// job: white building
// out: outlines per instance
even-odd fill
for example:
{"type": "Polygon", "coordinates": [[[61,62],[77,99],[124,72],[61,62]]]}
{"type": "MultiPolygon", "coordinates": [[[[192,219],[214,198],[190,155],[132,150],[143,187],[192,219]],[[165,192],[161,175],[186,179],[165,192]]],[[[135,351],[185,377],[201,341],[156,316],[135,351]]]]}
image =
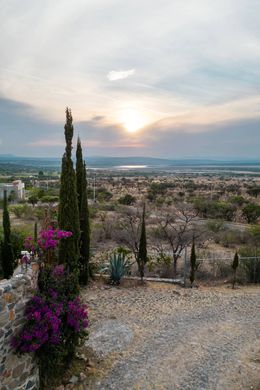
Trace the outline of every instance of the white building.
{"type": "Polygon", "coordinates": [[[16,200],[23,200],[25,196],[25,185],[21,180],[17,180],[10,183],[0,183],[0,199],[1,201],[4,197],[4,191],[8,192],[7,193],[7,197],[8,197],[12,194],[13,194],[16,200]]]}

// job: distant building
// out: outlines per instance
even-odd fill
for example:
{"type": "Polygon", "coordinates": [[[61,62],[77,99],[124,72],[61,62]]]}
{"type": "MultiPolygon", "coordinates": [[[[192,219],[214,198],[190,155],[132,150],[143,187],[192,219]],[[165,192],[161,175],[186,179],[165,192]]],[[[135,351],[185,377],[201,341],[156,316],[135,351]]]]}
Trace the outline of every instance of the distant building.
{"type": "Polygon", "coordinates": [[[14,198],[17,200],[23,200],[25,197],[25,185],[21,180],[17,180],[10,183],[0,183],[0,199],[1,201],[4,197],[4,192],[6,189],[7,195],[8,198],[10,195],[14,195],[14,198]]]}

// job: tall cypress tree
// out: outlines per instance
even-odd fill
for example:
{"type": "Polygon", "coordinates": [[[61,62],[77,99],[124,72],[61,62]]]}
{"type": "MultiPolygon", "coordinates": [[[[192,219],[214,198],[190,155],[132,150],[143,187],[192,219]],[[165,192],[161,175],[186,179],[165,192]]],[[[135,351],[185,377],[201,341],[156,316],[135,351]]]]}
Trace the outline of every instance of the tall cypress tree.
{"type": "Polygon", "coordinates": [[[142,281],[143,281],[144,273],[144,267],[148,260],[147,253],[147,245],[146,234],[145,215],[145,205],[144,203],[143,209],[141,225],[141,231],[139,244],[139,248],[137,261],[140,275],[142,281]]]}
{"type": "Polygon", "coordinates": [[[60,198],[58,214],[59,229],[70,231],[73,233],[72,237],[61,240],[59,248],[59,262],[66,264],[68,271],[78,273],[79,247],[79,237],[80,235],[79,218],[78,202],[76,186],[76,176],[71,156],[72,152],[72,142],[74,129],[73,128],[73,119],[71,114],[71,110],[67,108],[66,111],[66,122],[64,129],[66,144],[65,152],[62,159],[62,165],[60,189],[60,198]]]}
{"type": "Polygon", "coordinates": [[[90,230],[89,215],[87,193],[87,187],[86,166],[83,160],[82,149],[80,140],[78,137],[76,157],[77,155],[76,171],[78,199],[80,219],[80,245],[79,243],[80,251],[80,281],[83,285],[87,285],[89,274],[89,269],[90,247],[90,230]]]}
{"type": "Polygon", "coordinates": [[[82,194],[83,188],[84,182],[83,184],[84,167],[82,150],[80,138],[78,137],[77,141],[76,160],[76,178],[77,188],[78,204],[79,213],[81,209],[82,199],[82,194]]]}
{"type": "Polygon", "coordinates": [[[236,278],[237,269],[239,264],[239,257],[237,251],[234,256],[233,263],[232,261],[233,277],[233,281],[232,286],[233,290],[235,288],[236,278]]]}
{"type": "Polygon", "coordinates": [[[86,170],[86,166],[84,162],[83,171],[83,181],[81,205],[80,214],[80,226],[81,230],[80,243],[80,257],[81,269],[80,280],[83,285],[85,285],[88,283],[89,273],[90,246],[90,229],[89,214],[87,194],[87,185],[86,170]]]}
{"type": "Polygon", "coordinates": [[[3,225],[4,239],[1,245],[1,261],[2,265],[3,275],[6,279],[11,277],[13,273],[14,261],[13,250],[11,242],[11,234],[10,221],[8,209],[7,193],[8,192],[4,191],[3,215],[3,225]]]}

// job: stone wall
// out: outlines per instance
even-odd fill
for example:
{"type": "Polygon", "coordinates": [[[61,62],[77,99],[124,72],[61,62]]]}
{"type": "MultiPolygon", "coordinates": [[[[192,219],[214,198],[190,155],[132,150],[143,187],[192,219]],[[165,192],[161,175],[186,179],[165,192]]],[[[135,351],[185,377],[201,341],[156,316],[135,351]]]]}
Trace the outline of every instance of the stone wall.
{"type": "Polygon", "coordinates": [[[38,273],[38,265],[34,264],[24,273],[19,266],[14,275],[11,279],[0,281],[0,390],[34,390],[39,388],[39,371],[36,363],[33,354],[25,354],[20,357],[14,354],[10,345],[11,337],[20,330],[24,323],[24,311],[26,303],[34,293],[37,287],[38,273]]]}

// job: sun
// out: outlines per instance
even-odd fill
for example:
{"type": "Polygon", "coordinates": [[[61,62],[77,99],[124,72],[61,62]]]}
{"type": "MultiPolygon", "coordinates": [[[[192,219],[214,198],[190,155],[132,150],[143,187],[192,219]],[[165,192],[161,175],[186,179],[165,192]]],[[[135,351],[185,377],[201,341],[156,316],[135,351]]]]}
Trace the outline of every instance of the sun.
{"type": "Polygon", "coordinates": [[[134,133],[138,131],[140,129],[145,126],[145,120],[141,113],[134,109],[125,109],[121,112],[120,117],[120,121],[125,128],[129,133],[134,133]]]}

